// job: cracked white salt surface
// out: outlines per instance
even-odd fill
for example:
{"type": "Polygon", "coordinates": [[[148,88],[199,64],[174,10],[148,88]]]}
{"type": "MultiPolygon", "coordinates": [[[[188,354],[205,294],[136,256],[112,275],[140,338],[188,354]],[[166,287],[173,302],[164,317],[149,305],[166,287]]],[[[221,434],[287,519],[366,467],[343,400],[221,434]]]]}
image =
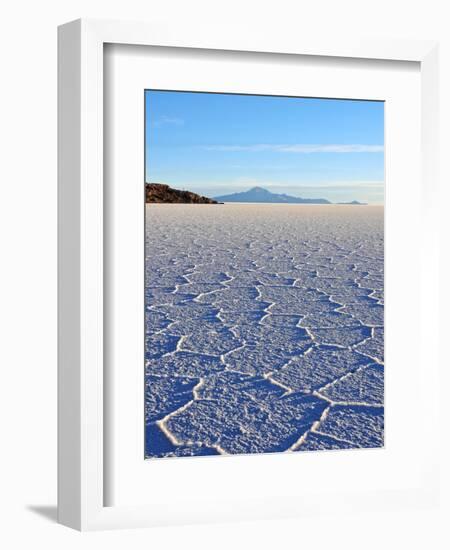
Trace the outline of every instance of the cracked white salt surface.
{"type": "Polygon", "coordinates": [[[384,427],[383,304],[383,206],[242,205],[187,205],[151,204],[146,206],[146,457],[158,457],[318,450],[383,446],[384,427]]]}

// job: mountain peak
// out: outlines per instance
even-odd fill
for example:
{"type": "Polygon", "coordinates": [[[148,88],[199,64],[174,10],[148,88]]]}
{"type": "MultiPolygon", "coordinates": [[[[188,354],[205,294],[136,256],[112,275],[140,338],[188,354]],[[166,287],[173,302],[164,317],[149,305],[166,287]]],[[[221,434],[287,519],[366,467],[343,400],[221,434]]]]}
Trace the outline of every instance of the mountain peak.
{"type": "Polygon", "coordinates": [[[259,186],[255,186],[247,191],[235,193],[218,197],[213,197],[220,202],[233,202],[266,203],[278,203],[301,204],[331,204],[328,200],[322,198],[312,199],[306,199],[299,197],[290,196],[286,194],[279,194],[273,193],[259,186]]]}

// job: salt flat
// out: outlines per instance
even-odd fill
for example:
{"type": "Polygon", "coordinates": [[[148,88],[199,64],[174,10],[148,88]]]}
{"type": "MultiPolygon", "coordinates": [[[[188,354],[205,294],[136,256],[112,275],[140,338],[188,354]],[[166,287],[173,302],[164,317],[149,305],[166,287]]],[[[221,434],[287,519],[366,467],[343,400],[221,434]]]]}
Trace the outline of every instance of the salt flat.
{"type": "Polygon", "coordinates": [[[377,447],[383,446],[384,419],[383,298],[383,206],[227,204],[221,205],[150,204],[146,206],[146,457],[159,457],[377,447]]]}

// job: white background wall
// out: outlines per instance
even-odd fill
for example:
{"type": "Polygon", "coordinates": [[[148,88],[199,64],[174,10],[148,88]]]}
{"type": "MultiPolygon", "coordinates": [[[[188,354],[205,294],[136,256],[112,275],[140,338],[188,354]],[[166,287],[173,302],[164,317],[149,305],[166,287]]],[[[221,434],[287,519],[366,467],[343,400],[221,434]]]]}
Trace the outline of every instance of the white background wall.
{"type": "MultiPolygon", "coordinates": [[[[450,547],[448,528],[449,510],[399,513],[396,517],[374,516],[339,517],[335,515],[319,518],[246,524],[81,534],[55,524],[56,483],[56,25],[80,17],[127,19],[181,19],[187,25],[194,20],[228,23],[232,35],[235,20],[247,24],[249,34],[256,25],[270,30],[283,27],[287,33],[301,33],[303,29],[317,29],[317,35],[341,32],[396,37],[421,37],[441,40],[442,67],[441,98],[450,98],[450,27],[445,0],[380,0],[374,1],[354,0],[280,0],[269,2],[262,0],[168,0],[156,2],[149,0],[62,0],[18,0],[3,3],[0,9],[1,72],[0,129],[1,148],[0,175],[0,427],[0,545],[5,549],[34,546],[50,548],[128,548],[146,546],[157,549],[174,548],[276,548],[281,546],[346,549],[391,547],[440,549],[450,547]]],[[[441,109],[443,162],[441,168],[444,182],[450,182],[449,171],[444,163],[450,150],[449,138],[445,133],[450,121],[448,103],[442,102],[441,109]]],[[[442,431],[445,440],[450,435],[447,410],[444,405],[442,431]]],[[[443,186],[439,200],[444,207],[449,197],[448,188],[443,186]]],[[[441,394],[445,399],[448,376],[444,371],[441,394]]],[[[444,293],[442,322],[450,304],[444,293]]],[[[443,278],[450,280],[448,262],[443,268],[443,278]]],[[[417,444],[424,444],[427,434],[421,434],[417,444]]],[[[443,324],[444,343],[448,338],[443,324]]],[[[448,443],[441,451],[448,453],[448,443]]]]}

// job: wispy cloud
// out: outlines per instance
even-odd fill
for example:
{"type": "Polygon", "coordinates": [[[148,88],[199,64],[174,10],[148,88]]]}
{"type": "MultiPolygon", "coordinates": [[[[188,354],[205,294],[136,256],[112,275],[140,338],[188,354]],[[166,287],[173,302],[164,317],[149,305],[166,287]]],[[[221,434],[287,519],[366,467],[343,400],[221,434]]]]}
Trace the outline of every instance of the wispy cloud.
{"type": "Polygon", "coordinates": [[[373,188],[375,189],[384,187],[384,181],[333,181],[331,182],[317,182],[310,184],[303,182],[296,184],[281,182],[268,182],[264,185],[268,187],[279,188],[277,187],[284,188],[288,187],[291,189],[333,189],[331,188],[342,189],[373,188]]]}
{"type": "Polygon", "coordinates": [[[155,127],[160,127],[165,125],[169,125],[180,126],[184,125],[184,120],[178,117],[175,117],[163,115],[152,121],[152,126],[155,127]]]}
{"type": "Polygon", "coordinates": [[[384,151],[384,145],[348,144],[261,144],[253,144],[251,145],[224,145],[206,146],[205,149],[219,151],[238,151],[261,152],[268,151],[286,153],[296,153],[301,154],[324,153],[380,153],[384,151]]]}
{"type": "MultiPolygon", "coordinates": [[[[227,190],[235,190],[244,191],[256,185],[265,188],[270,189],[277,193],[290,192],[295,193],[304,190],[348,190],[369,189],[378,190],[384,188],[384,181],[341,181],[319,182],[310,183],[306,182],[288,182],[270,181],[262,179],[241,177],[229,180],[218,180],[214,181],[214,187],[227,190]]],[[[184,181],[178,184],[193,190],[203,189],[207,183],[196,181],[184,181]]]]}

